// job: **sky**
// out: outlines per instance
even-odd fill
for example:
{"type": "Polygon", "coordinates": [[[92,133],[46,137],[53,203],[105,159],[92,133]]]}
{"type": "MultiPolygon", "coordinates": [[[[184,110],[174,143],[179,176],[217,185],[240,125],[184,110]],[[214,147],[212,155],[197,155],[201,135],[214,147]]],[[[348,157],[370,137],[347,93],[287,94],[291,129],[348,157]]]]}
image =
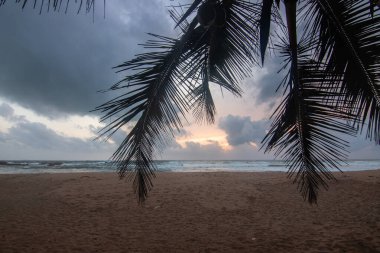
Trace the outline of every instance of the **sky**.
{"type": "MultiPolygon", "coordinates": [[[[167,0],[113,0],[107,2],[105,19],[103,16],[103,5],[97,5],[94,16],[82,12],[77,16],[75,4],[70,5],[67,14],[42,11],[41,15],[29,5],[23,11],[20,5],[9,0],[0,10],[0,160],[101,160],[108,159],[116,149],[127,133],[125,129],[118,132],[108,141],[96,139],[99,130],[108,122],[99,123],[101,114],[91,110],[117,95],[116,93],[103,93],[98,91],[105,90],[123,77],[123,73],[116,73],[113,67],[144,51],[138,44],[146,41],[149,37],[148,32],[169,36],[175,36],[179,33],[173,29],[174,25],[168,14],[166,7],[174,2],[167,0]]],[[[280,67],[280,60],[268,57],[264,68],[253,68],[253,76],[240,82],[244,92],[241,98],[237,98],[213,86],[212,90],[217,110],[215,125],[198,125],[189,114],[184,128],[156,158],[161,159],[225,160],[232,159],[274,159],[273,154],[266,154],[260,149],[262,140],[270,124],[270,117],[279,101],[282,94],[274,92],[282,76],[276,74],[280,67]]],[[[350,159],[370,159],[378,158],[380,148],[363,138],[350,139],[350,159]]]]}

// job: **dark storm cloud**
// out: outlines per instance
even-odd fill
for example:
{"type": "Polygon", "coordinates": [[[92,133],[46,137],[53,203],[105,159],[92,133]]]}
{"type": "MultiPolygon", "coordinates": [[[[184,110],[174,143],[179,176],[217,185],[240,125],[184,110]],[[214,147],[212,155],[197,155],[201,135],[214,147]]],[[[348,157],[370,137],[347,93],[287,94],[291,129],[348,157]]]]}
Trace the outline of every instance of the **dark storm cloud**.
{"type": "Polygon", "coordinates": [[[229,115],[228,116],[221,118],[219,122],[219,127],[226,132],[227,136],[227,140],[230,145],[235,146],[252,142],[258,143],[262,140],[265,135],[265,131],[268,124],[268,122],[263,120],[253,122],[249,117],[245,117],[229,115]]]}
{"type": "Polygon", "coordinates": [[[166,1],[141,0],[131,1],[107,1],[106,10],[106,19],[103,19],[103,4],[98,5],[94,24],[92,20],[92,15],[82,13],[77,15],[73,9],[67,13],[43,13],[38,16],[38,11],[30,8],[21,11],[20,6],[10,2],[0,8],[0,96],[51,118],[63,116],[67,114],[86,114],[96,106],[117,94],[111,94],[97,93],[98,90],[104,90],[121,78],[121,74],[117,76],[111,68],[129,59],[142,50],[137,44],[145,41],[148,37],[147,32],[170,35],[173,26],[168,17],[165,7],[166,1]]]}

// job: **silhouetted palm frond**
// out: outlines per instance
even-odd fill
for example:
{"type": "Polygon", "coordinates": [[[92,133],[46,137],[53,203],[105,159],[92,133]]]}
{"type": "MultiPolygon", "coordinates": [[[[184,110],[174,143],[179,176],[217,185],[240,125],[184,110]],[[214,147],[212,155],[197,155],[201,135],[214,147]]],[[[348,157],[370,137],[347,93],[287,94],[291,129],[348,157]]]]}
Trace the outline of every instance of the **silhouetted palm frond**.
{"type": "Polygon", "coordinates": [[[269,42],[271,24],[274,20],[276,25],[282,25],[280,21],[281,20],[278,13],[276,7],[275,9],[273,5],[274,1],[276,2],[277,8],[279,8],[280,0],[267,0],[263,0],[262,3],[260,19],[259,23],[260,37],[260,46],[261,60],[262,66],[264,63],[264,59],[267,46],[269,42]]]}
{"type": "MultiPolygon", "coordinates": [[[[158,39],[147,42],[144,46],[156,51],[139,55],[134,59],[119,66],[120,71],[136,71],[137,73],[128,75],[125,79],[111,87],[111,90],[127,88],[127,93],[98,107],[105,115],[102,121],[116,117],[103,131],[103,135],[111,134],[123,126],[138,119],[133,128],[112,157],[118,168],[121,177],[128,172],[133,172],[134,178],[134,188],[138,195],[139,202],[143,201],[152,185],[151,179],[154,174],[153,156],[181,126],[181,118],[185,117],[185,112],[193,108],[195,117],[199,121],[214,122],[215,106],[211,95],[210,84],[214,83],[235,95],[240,96],[239,81],[250,75],[252,67],[255,62],[257,50],[258,33],[255,29],[258,21],[255,14],[259,12],[258,5],[247,1],[225,1],[221,2],[205,1],[198,8],[198,15],[192,18],[191,22],[184,20],[180,22],[180,27],[183,32],[179,39],[175,39],[154,35],[158,39]],[[208,20],[210,12],[214,17],[208,20]]],[[[174,10],[171,14],[175,21],[182,20],[174,10]]]]}
{"type": "Polygon", "coordinates": [[[315,35],[318,40],[318,58],[320,62],[326,62],[328,70],[342,76],[338,81],[334,80],[329,85],[345,95],[339,102],[343,104],[350,104],[350,110],[357,116],[354,122],[361,123],[362,127],[366,126],[367,130],[367,137],[374,140],[378,144],[380,144],[380,39],[380,15],[370,16],[370,7],[368,1],[346,0],[338,0],[334,1],[322,0],[314,0],[310,2],[310,17],[313,21],[313,25],[310,32],[315,35]]]}
{"type": "Polygon", "coordinates": [[[327,180],[333,179],[330,169],[338,169],[339,161],[345,160],[345,150],[347,143],[333,133],[337,132],[341,134],[355,135],[358,129],[358,123],[364,124],[368,115],[368,137],[373,137],[378,143],[379,133],[379,108],[378,104],[379,84],[379,18],[370,16],[368,1],[345,1],[311,0],[300,1],[297,11],[295,0],[284,1],[286,12],[288,45],[283,38],[282,52],[286,54],[289,73],[284,81],[287,86],[288,93],[278,110],[272,127],[264,141],[267,151],[276,150],[276,155],[282,155],[288,163],[290,175],[297,182],[302,195],[311,203],[316,203],[319,186],[327,187],[327,180]],[[300,43],[297,37],[297,17],[301,17],[304,22],[304,31],[300,43]]]}
{"type": "Polygon", "coordinates": [[[298,183],[298,187],[305,199],[312,203],[317,203],[318,190],[321,185],[327,189],[327,181],[335,178],[329,170],[339,168],[340,162],[346,158],[346,149],[349,145],[335,133],[355,135],[356,129],[345,123],[353,118],[346,108],[337,106],[335,101],[343,98],[345,95],[330,88],[330,81],[338,82],[335,73],[330,72],[326,66],[315,61],[308,55],[309,47],[303,47],[301,42],[298,46],[297,59],[293,59],[291,45],[284,45],[282,52],[286,58],[285,63],[292,65],[283,82],[288,86],[288,93],[278,108],[270,130],[263,141],[266,146],[266,151],[275,150],[275,156],[281,155],[285,160],[289,168],[289,176],[294,178],[294,182],[298,183]],[[297,60],[297,64],[292,63],[297,60]]]}
{"type": "MultiPolygon", "coordinates": [[[[78,14],[82,9],[84,9],[86,13],[93,12],[95,11],[95,3],[101,1],[103,2],[104,6],[104,11],[105,9],[105,4],[106,0],[71,0],[73,1],[68,0],[62,1],[64,0],[15,0],[15,3],[20,4],[22,9],[26,8],[29,4],[33,9],[39,9],[39,13],[41,14],[44,9],[48,12],[50,11],[59,12],[63,9],[65,13],[67,13],[70,3],[76,5],[77,11],[78,14]]],[[[6,4],[7,0],[0,0],[0,7],[5,4],[6,4]]]]}
{"type": "MultiPolygon", "coordinates": [[[[212,8],[217,13],[212,25],[199,25],[194,31],[192,35],[189,39],[188,47],[191,48],[186,56],[190,59],[188,68],[183,71],[191,73],[192,79],[197,80],[197,84],[193,91],[194,115],[198,121],[202,121],[204,114],[207,122],[212,123],[214,119],[215,108],[209,88],[209,82],[218,84],[235,95],[240,96],[241,91],[238,82],[249,75],[256,58],[257,52],[257,45],[253,42],[258,40],[257,30],[253,29],[257,26],[257,19],[252,17],[253,14],[257,14],[259,10],[257,5],[244,1],[231,1],[227,4],[210,1],[204,3],[208,8],[212,8]]],[[[199,15],[192,20],[199,20],[199,15]]]]}
{"type": "MultiPolygon", "coordinates": [[[[185,43],[186,35],[181,41],[156,35],[157,40],[147,42],[145,47],[160,49],[160,51],[138,55],[135,59],[118,66],[121,70],[130,70],[138,72],[128,76],[123,80],[112,87],[113,90],[127,88],[129,92],[96,108],[106,113],[102,120],[115,118],[104,130],[103,135],[111,134],[121,127],[138,119],[134,126],[112,157],[116,164],[121,177],[125,176],[127,172],[132,172],[134,188],[140,202],[146,198],[148,192],[152,185],[151,178],[154,174],[155,168],[153,162],[154,151],[164,144],[170,135],[174,135],[173,130],[182,128],[180,114],[184,114],[188,107],[188,102],[184,92],[190,84],[183,78],[181,57],[185,43]],[[178,81],[182,81],[180,86],[178,81]],[[123,85],[124,81],[128,85],[123,85]]],[[[190,32],[192,27],[188,27],[190,32]]]]}

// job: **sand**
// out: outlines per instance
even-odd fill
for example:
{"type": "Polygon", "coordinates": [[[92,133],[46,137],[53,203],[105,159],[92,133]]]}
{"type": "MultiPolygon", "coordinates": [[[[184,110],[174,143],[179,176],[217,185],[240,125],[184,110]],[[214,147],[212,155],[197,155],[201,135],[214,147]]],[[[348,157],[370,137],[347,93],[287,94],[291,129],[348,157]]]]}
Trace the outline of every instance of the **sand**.
{"type": "Polygon", "coordinates": [[[343,174],[337,174],[338,182],[331,185],[329,191],[321,192],[318,206],[311,206],[304,201],[284,173],[158,173],[153,191],[143,207],[137,205],[130,184],[118,179],[115,173],[39,174],[17,175],[0,175],[0,252],[194,252],[371,252],[380,252],[380,170],[361,172],[347,172],[343,174]]]}

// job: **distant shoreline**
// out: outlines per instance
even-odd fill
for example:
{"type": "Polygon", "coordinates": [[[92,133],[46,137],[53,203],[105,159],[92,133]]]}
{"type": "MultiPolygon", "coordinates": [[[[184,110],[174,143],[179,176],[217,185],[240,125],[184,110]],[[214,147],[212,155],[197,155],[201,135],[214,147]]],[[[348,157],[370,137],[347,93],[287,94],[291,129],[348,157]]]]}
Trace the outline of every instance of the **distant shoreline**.
{"type": "MultiPolygon", "coordinates": [[[[186,172],[257,172],[278,171],[287,172],[288,168],[284,162],[279,160],[218,160],[201,161],[195,160],[173,160],[167,161],[161,160],[154,163],[156,167],[157,171],[186,172]]],[[[50,173],[60,173],[103,172],[116,172],[117,168],[107,161],[46,161],[40,161],[36,160],[30,161],[8,161],[0,161],[0,174],[27,174],[50,173]]],[[[380,169],[380,160],[351,160],[339,167],[343,171],[358,171],[375,170],[380,169]]],[[[329,168],[333,171],[339,171],[335,168],[329,168]]]]}
{"type": "MultiPolygon", "coordinates": [[[[288,172],[286,171],[272,171],[269,170],[265,171],[155,171],[155,174],[168,174],[172,173],[179,174],[203,174],[201,173],[211,174],[215,173],[216,174],[227,174],[231,173],[232,174],[236,173],[241,174],[245,173],[248,174],[252,173],[253,174],[257,173],[262,174],[260,173],[266,174],[270,173],[279,174],[288,174],[288,172]]],[[[54,172],[32,173],[1,173],[0,171],[0,177],[3,175],[11,175],[15,176],[20,175],[67,175],[74,174],[72,175],[79,174],[77,175],[85,174],[83,175],[90,174],[100,175],[103,174],[116,174],[119,172],[115,171],[87,171],[85,172],[54,172]]],[[[332,174],[336,176],[337,175],[342,175],[346,173],[348,173],[363,172],[363,173],[376,171],[380,170],[380,168],[376,168],[378,169],[361,170],[341,171],[332,171],[332,174]]],[[[130,172],[133,173],[135,172],[130,172]]]]}

